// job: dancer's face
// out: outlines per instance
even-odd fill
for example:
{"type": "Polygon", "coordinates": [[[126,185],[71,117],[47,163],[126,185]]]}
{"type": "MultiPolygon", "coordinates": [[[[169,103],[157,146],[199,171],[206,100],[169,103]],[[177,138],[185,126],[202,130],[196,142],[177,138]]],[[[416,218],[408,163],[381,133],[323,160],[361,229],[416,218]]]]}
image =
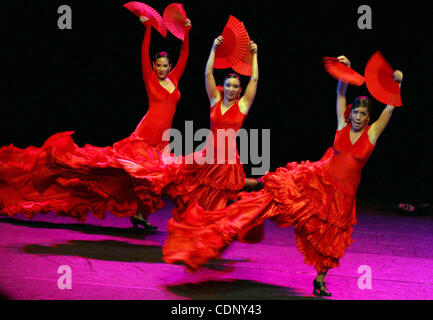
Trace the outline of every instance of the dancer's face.
{"type": "Polygon", "coordinates": [[[233,78],[229,78],[225,80],[224,85],[223,92],[226,99],[226,100],[230,101],[238,99],[241,91],[241,85],[239,79],[233,78]]]}
{"type": "Polygon", "coordinates": [[[359,131],[364,129],[368,124],[370,117],[367,107],[363,107],[361,106],[355,109],[352,109],[350,117],[351,121],[352,129],[355,131],[359,131]]]}
{"type": "Polygon", "coordinates": [[[153,64],[154,70],[155,73],[160,80],[164,80],[167,76],[169,73],[171,69],[171,65],[169,61],[166,57],[161,57],[157,59],[156,59],[153,64]]]}

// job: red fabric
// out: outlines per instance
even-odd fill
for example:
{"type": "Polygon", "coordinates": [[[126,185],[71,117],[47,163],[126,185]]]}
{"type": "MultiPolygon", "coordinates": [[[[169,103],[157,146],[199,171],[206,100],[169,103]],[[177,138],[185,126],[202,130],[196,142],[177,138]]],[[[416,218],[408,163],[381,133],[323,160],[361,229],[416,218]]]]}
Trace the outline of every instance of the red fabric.
{"type": "Polygon", "coordinates": [[[237,102],[233,105],[223,115],[221,112],[221,100],[212,107],[210,117],[210,128],[213,135],[214,139],[208,138],[206,144],[206,148],[202,151],[190,155],[183,160],[188,164],[181,165],[176,175],[176,182],[166,188],[166,193],[176,202],[176,207],[173,211],[173,214],[176,219],[182,219],[181,216],[188,205],[195,201],[201,206],[207,209],[212,210],[220,209],[225,207],[229,199],[234,199],[239,191],[244,187],[245,181],[245,175],[242,164],[236,148],[236,134],[241,127],[246,115],[241,113],[237,102]],[[218,136],[218,129],[232,129],[227,139],[223,139],[223,136],[218,136]],[[214,163],[205,163],[207,157],[214,163]],[[192,159],[186,162],[188,157],[192,159]],[[213,151],[213,155],[209,152],[213,151]]]}
{"type": "Polygon", "coordinates": [[[31,219],[35,214],[53,211],[60,215],[67,215],[83,221],[89,212],[101,219],[107,211],[119,217],[134,216],[138,210],[142,213],[154,212],[164,205],[161,196],[162,190],[173,178],[171,167],[166,166],[162,158],[162,151],[168,143],[161,140],[162,132],[171,127],[171,123],[180,95],[177,84],[184,70],[188,54],[188,42],[187,35],[182,47],[177,67],[168,76],[176,84],[176,90],[171,94],[160,85],[151,67],[148,51],[150,40],[150,25],[146,30],[143,47],[143,72],[149,99],[149,110],[136,129],[130,136],[116,143],[112,146],[98,147],[87,145],[80,147],[75,144],[71,136],[73,132],[64,132],[55,134],[48,139],[41,148],[29,147],[22,150],[11,145],[0,148],[0,213],[12,216],[21,212],[31,219]]]}
{"type": "Polygon", "coordinates": [[[120,218],[135,215],[138,209],[142,209],[146,212],[154,212],[164,205],[159,193],[165,182],[163,171],[152,163],[143,163],[142,167],[147,166],[149,179],[136,179],[130,175],[118,159],[124,160],[128,157],[119,153],[115,153],[112,147],[101,148],[88,145],[81,148],[74,143],[71,137],[72,132],[57,133],[50,137],[41,148],[30,147],[25,149],[21,149],[11,146],[0,148],[0,212],[11,216],[21,213],[31,219],[35,214],[53,211],[60,215],[66,215],[84,221],[88,213],[93,214],[99,218],[103,218],[106,212],[111,212],[120,218]],[[159,177],[155,174],[160,171],[159,177]]]}
{"type": "Polygon", "coordinates": [[[339,259],[343,256],[346,249],[353,241],[351,237],[352,225],[356,224],[356,191],[359,184],[362,169],[375,147],[368,140],[367,128],[353,146],[349,135],[350,125],[336,133],[333,147],[328,150],[319,162],[306,161],[301,163],[292,162],[261,178],[265,188],[259,192],[239,193],[239,201],[221,210],[205,210],[193,202],[184,213],[181,220],[169,219],[169,236],[163,248],[164,261],[171,263],[181,261],[193,270],[204,264],[213,258],[217,258],[231,241],[260,242],[262,224],[267,219],[271,219],[283,227],[294,225],[297,247],[304,256],[306,264],[313,264],[318,271],[322,272],[339,265],[339,259]]]}

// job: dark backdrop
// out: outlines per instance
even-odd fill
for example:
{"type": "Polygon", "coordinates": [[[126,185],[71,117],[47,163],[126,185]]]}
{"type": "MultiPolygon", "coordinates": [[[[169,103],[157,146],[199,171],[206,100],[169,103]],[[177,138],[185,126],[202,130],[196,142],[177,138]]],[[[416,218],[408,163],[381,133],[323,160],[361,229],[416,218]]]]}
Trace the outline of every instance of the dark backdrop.
{"type": "MultiPolygon", "coordinates": [[[[173,127],[183,131],[185,120],[194,120],[194,128],[207,128],[209,124],[209,105],[204,86],[204,67],[213,41],[221,32],[230,14],[243,21],[251,38],[258,44],[260,77],[256,100],[244,124],[245,128],[271,128],[271,170],[290,161],[318,160],[333,141],[336,127],[335,104],[336,81],[325,72],[321,57],[345,55],[351,60],[353,68],[363,75],[366,62],[376,50],[380,50],[393,67],[404,72],[402,91],[404,106],[396,110],[365,169],[359,190],[359,199],[377,201],[431,201],[432,161],[432,30],[432,16],[426,4],[413,2],[369,2],[325,1],[318,3],[307,1],[294,2],[284,1],[195,1],[182,1],[193,26],[190,33],[190,55],[187,67],[179,86],[182,94],[174,120],[173,127]],[[358,6],[369,4],[373,15],[373,30],[361,30],[357,28],[358,6]]],[[[76,144],[109,145],[127,136],[132,132],[147,110],[147,99],[141,73],[141,46],[144,29],[137,17],[121,6],[128,1],[38,1],[34,0],[7,4],[3,10],[8,16],[1,21],[4,89],[1,107],[0,145],[13,144],[20,147],[31,145],[41,146],[46,138],[55,132],[73,130],[76,144]],[[72,7],[72,30],[59,30],[57,26],[57,9],[62,3],[72,7]]],[[[150,53],[167,50],[176,62],[181,42],[169,33],[165,39],[153,29],[150,53]]],[[[348,88],[348,100],[360,95],[369,95],[365,86],[348,88]]],[[[161,14],[170,1],[145,1],[161,14]]],[[[375,101],[372,121],[377,118],[384,106],[375,101]]],[[[215,75],[219,84],[230,70],[216,70],[215,75]]],[[[247,85],[248,77],[242,77],[243,84],[247,85]]]]}

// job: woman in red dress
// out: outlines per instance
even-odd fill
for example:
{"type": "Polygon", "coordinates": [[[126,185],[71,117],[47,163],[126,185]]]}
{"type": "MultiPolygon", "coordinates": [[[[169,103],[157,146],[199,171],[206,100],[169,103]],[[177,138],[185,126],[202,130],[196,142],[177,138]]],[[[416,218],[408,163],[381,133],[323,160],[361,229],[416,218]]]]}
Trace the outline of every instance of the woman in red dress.
{"type": "MultiPolygon", "coordinates": [[[[293,225],[298,248],[305,258],[305,263],[314,265],[318,276],[313,280],[314,294],[321,296],[331,296],[324,282],[325,276],[329,269],[337,267],[347,248],[353,241],[351,235],[356,219],[356,192],[360,181],[362,169],[370,156],[379,137],[390,120],[394,107],[388,104],[376,122],[368,126],[370,118],[369,108],[371,104],[367,97],[359,97],[355,99],[351,111],[347,113],[346,100],[347,83],[339,81],[337,89],[337,115],[338,125],[333,146],[325,154],[320,161],[313,162],[306,161],[301,163],[292,162],[260,178],[265,188],[257,192],[240,194],[240,200],[222,210],[210,211],[193,204],[185,212],[181,221],[169,220],[169,236],[163,249],[165,261],[171,263],[182,260],[189,268],[194,269],[220,255],[226,246],[234,240],[249,242],[258,242],[262,235],[262,223],[270,218],[283,227],[293,225]],[[345,112],[348,118],[346,123],[345,112]]],[[[350,67],[349,59],[340,55],[339,61],[350,67]]],[[[397,70],[394,75],[396,81],[401,82],[403,74],[397,70]]]]}
{"type": "MultiPolygon", "coordinates": [[[[143,76],[148,96],[149,106],[148,111],[138,125],[133,134],[129,137],[117,143],[113,146],[116,153],[126,157],[122,163],[123,167],[133,176],[137,178],[141,177],[157,181],[158,195],[166,182],[161,180],[160,173],[165,170],[159,170],[160,166],[164,166],[162,162],[162,153],[168,142],[162,140],[164,131],[171,128],[173,118],[180,95],[178,87],[178,83],[184,71],[186,65],[189,52],[189,31],[192,25],[188,19],[185,28],[185,37],[183,41],[179,58],[176,67],[171,70],[172,66],[166,52],[161,52],[157,54],[153,63],[150,62],[149,52],[151,28],[149,20],[145,17],[139,17],[146,27],[146,31],[143,42],[142,51],[142,66],[143,76]],[[153,168],[149,168],[149,164],[155,164],[156,170],[152,174],[153,168]]],[[[147,228],[156,229],[148,223],[147,218],[150,212],[155,211],[154,208],[147,208],[143,207],[131,220],[134,226],[141,225],[147,228]]]]}
{"type": "Polygon", "coordinates": [[[149,102],[148,111],[135,130],[130,136],[110,146],[104,148],[87,145],[81,148],[76,145],[71,137],[74,132],[63,132],[51,136],[41,148],[29,147],[21,150],[12,145],[0,148],[0,212],[12,216],[18,213],[24,213],[30,219],[36,214],[53,211],[60,215],[67,215],[84,221],[89,211],[101,219],[107,210],[119,217],[131,217],[134,226],[142,225],[146,228],[156,229],[147,222],[147,215],[165,205],[161,199],[161,190],[168,182],[169,176],[163,168],[162,151],[167,144],[162,138],[162,133],[171,127],[172,121],[180,95],[178,88],[178,83],[185,68],[189,52],[189,40],[188,35],[191,25],[188,19],[185,28],[185,38],[182,44],[179,60],[175,68],[171,71],[171,64],[166,53],[159,53],[152,65],[149,55],[151,26],[147,17],[139,17],[146,28],[142,48],[142,69],[149,102]]]}
{"type": "Polygon", "coordinates": [[[194,200],[204,208],[214,210],[226,207],[228,200],[235,198],[237,193],[243,189],[246,184],[254,183],[255,179],[246,178],[242,164],[236,148],[236,135],[249,111],[256,94],[258,78],[257,46],[252,40],[249,45],[249,50],[253,55],[252,74],[243,96],[241,98],[241,83],[238,75],[231,73],[224,80],[224,87],[218,87],[213,74],[216,50],[222,43],[223,37],[219,36],[214,41],[207,63],[205,71],[205,82],[206,90],[210,103],[210,126],[211,134],[207,137],[206,146],[202,151],[188,155],[184,161],[191,161],[180,166],[175,183],[170,184],[165,190],[177,206],[173,211],[175,219],[180,219],[183,212],[194,200]],[[219,134],[227,134],[227,140],[224,136],[219,134]]]}

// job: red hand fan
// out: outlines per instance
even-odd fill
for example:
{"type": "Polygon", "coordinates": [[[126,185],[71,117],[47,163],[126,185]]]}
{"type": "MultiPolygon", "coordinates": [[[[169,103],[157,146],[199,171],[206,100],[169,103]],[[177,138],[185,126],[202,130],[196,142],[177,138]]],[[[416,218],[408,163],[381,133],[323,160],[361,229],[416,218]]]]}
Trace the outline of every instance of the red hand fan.
{"type": "Polygon", "coordinates": [[[365,79],[363,76],[353,70],[342,63],[336,58],[332,57],[324,57],[323,60],[326,71],[337,80],[341,80],[345,82],[349,83],[353,85],[360,86],[364,83],[365,79]]]}
{"type": "Polygon", "coordinates": [[[372,96],[379,101],[385,104],[397,107],[402,106],[401,93],[399,85],[394,79],[394,72],[392,68],[384,58],[380,51],[378,51],[368,60],[365,70],[365,79],[367,88],[372,96]]]}
{"type": "MultiPolygon", "coordinates": [[[[248,49],[241,60],[241,61],[232,67],[233,70],[238,73],[247,76],[251,76],[252,72],[252,67],[253,55],[248,49]]],[[[250,38],[248,36],[248,43],[250,42],[250,38]]]]}
{"type": "Polygon", "coordinates": [[[165,38],[167,34],[167,29],[165,25],[164,21],[160,14],[154,9],[148,5],[140,2],[132,1],[134,2],[129,2],[124,4],[123,6],[139,17],[145,16],[149,19],[152,26],[165,38]]]}
{"type": "Polygon", "coordinates": [[[242,75],[249,76],[253,75],[252,74],[252,68],[253,54],[252,54],[248,51],[239,63],[232,67],[234,71],[242,75]]]}
{"type": "Polygon", "coordinates": [[[242,22],[232,16],[230,16],[226,25],[223,30],[222,35],[224,39],[221,45],[217,48],[216,52],[216,56],[214,66],[215,68],[220,69],[229,68],[235,65],[241,61],[248,49],[249,43],[249,38],[246,30],[242,22]]]}
{"type": "Polygon", "coordinates": [[[184,9],[183,5],[178,3],[173,3],[166,7],[163,13],[163,18],[166,26],[169,31],[176,37],[183,41],[185,36],[185,25],[187,20],[187,16],[184,9]]]}

